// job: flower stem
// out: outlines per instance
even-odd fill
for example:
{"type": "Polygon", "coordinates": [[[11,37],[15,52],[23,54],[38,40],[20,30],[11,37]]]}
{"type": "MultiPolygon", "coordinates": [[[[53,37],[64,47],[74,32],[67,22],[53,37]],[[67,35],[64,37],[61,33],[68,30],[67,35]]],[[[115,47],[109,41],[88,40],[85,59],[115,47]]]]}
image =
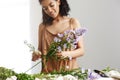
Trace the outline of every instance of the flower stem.
{"type": "Polygon", "coordinates": [[[25,73],[29,71],[39,64],[41,61],[38,62],[30,68],[29,69],[25,71],[25,73]]]}

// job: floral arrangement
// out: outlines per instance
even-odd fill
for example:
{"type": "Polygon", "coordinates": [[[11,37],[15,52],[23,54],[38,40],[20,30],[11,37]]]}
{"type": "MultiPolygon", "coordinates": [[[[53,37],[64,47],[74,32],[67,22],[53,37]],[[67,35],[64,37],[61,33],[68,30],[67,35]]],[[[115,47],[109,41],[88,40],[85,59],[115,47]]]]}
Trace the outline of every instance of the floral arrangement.
{"type": "Polygon", "coordinates": [[[70,56],[65,56],[67,57],[59,56],[55,53],[59,53],[63,51],[69,51],[73,50],[77,48],[77,44],[80,39],[80,37],[84,35],[87,30],[88,29],[82,28],[76,28],[78,29],[71,30],[67,30],[63,33],[58,33],[56,37],[55,37],[53,41],[50,45],[48,51],[46,55],[42,55],[42,61],[43,65],[41,66],[45,66],[44,67],[47,71],[47,65],[46,65],[48,60],[51,59],[49,60],[53,59],[57,61],[56,64],[60,62],[58,61],[61,61],[61,63],[59,67],[59,69],[60,67],[59,72],[63,70],[68,70],[69,66],[67,65],[63,65],[62,62],[66,61],[67,64],[68,60],[70,60],[73,58],[70,56]]]}
{"type": "Polygon", "coordinates": [[[0,67],[0,80],[115,80],[113,79],[118,80],[120,80],[120,72],[114,69],[109,68],[111,67],[106,67],[105,69],[101,70],[97,70],[97,73],[96,70],[87,69],[81,68],[69,71],[64,71],[60,73],[58,72],[54,72],[47,74],[42,73],[34,74],[21,73],[17,73],[10,69],[8,69],[4,67],[0,67]]]}
{"type": "Polygon", "coordinates": [[[47,74],[42,73],[34,74],[21,73],[17,73],[10,69],[8,69],[4,67],[0,67],[0,80],[70,80],[68,79],[72,78],[72,80],[78,80],[78,79],[82,80],[86,80],[87,78],[87,71],[88,73],[87,69],[83,71],[82,69],[76,69],[69,71],[56,72],[52,72],[47,74]]]}
{"type": "MultiPolygon", "coordinates": [[[[84,35],[87,30],[88,29],[82,28],[78,28],[74,30],[68,30],[66,31],[62,34],[58,33],[57,36],[58,37],[55,37],[53,42],[51,44],[48,51],[46,56],[48,57],[55,56],[56,53],[59,52],[63,51],[76,49],[78,41],[80,40],[80,36],[84,35]]],[[[31,44],[26,41],[23,42],[30,48],[30,51],[35,51],[35,47],[31,44]]]]}
{"type": "Polygon", "coordinates": [[[65,51],[69,50],[73,50],[77,48],[77,44],[80,39],[80,36],[83,36],[87,30],[88,29],[82,28],[78,28],[74,30],[68,30],[66,31],[62,34],[58,33],[57,36],[58,37],[55,37],[53,42],[52,42],[48,51],[47,56],[52,57],[50,56],[55,56],[57,52],[65,51]]]}

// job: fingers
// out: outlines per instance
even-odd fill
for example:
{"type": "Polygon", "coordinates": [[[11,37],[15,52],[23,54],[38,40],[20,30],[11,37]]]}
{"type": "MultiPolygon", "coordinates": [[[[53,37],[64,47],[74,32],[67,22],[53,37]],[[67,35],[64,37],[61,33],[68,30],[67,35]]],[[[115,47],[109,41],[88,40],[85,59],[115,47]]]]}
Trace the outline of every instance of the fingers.
{"type": "Polygon", "coordinates": [[[33,52],[34,53],[32,54],[41,55],[41,52],[38,50],[37,50],[33,52]]]}
{"type": "Polygon", "coordinates": [[[35,55],[33,56],[32,57],[32,61],[34,61],[38,60],[39,57],[35,55]]]}
{"type": "Polygon", "coordinates": [[[66,54],[65,56],[63,52],[58,52],[60,53],[56,53],[57,56],[62,58],[66,58],[66,54]]]}
{"type": "Polygon", "coordinates": [[[56,53],[57,56],[60,57],[63,55],[60,53],[56,53]]]}
{"type": "Polygon", "coordinates": [[[34,51],[32,54],[32,61],[35,61],[39,59],[40,57],[41,59],[41,52],[39,51],[34,51]]]}

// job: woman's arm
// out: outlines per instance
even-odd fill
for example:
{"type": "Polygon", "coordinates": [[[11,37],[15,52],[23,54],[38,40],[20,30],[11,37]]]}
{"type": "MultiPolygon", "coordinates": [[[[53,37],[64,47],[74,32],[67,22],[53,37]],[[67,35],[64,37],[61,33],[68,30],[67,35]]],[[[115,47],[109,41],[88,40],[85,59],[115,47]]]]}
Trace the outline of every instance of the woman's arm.
{"type": "Polygon", "coordinates": [[[74,58],[79,57],[84,55],[84,51],[83,38],[81,36],[79,43],[78,41],[77,49],[69,51],[63,51],[62,50],[61,55],[65,57],[70,57],[74,58]]]}
{"type": "Polygon", "coordinates": [[[33,52],[32,55],[32,61],[35,61],[39,59],[40,57],[41,59],[41,51],[40,53],[41,49],[41,46],[42,48],[41,43],[41,36],[43,25],[41,24],[39,25],[38,34],[38,50],[33,52]]]}

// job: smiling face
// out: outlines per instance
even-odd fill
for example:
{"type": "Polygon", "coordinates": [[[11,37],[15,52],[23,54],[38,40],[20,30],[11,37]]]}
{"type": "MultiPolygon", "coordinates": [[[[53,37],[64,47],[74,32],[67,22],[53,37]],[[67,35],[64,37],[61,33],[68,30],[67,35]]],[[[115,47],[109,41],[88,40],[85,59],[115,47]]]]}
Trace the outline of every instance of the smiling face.
{"type": "Polygon", "coordinates": [[[44,0],[41,2],[42,8],[46,14],[53,18],[56,18],[59,14],[59,9],[60,1],[58,0],[44,0]]]}

